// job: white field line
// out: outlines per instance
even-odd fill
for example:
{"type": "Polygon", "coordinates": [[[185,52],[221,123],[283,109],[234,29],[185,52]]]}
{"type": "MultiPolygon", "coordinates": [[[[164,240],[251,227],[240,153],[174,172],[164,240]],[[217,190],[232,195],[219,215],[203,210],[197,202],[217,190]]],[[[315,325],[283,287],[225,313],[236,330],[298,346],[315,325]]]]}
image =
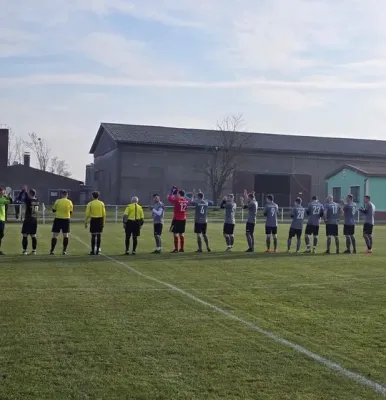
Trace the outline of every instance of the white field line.
{"type": "MultiPolygon", "coordinates": [[[[277,343],[281,344],[294,350],[333,370],[338,372],[342,375],[364,386],[371,388],[373,391],[386,397],[386,387],[359,374],[342,367],[341,365],[310,351],[304,347],[283,338],[278,335],[264,329],[253,323],[231,313],[217,306],[199,298],[180,288],[171,284],[158,279],[154,277],[143,273],[125,263],[106,255],[102,254],[101,255],[111,262],[122,266],[131,272],[148,280],[164,286],[200,304],[205,307],[210,308],[218,313],[223,315],[232,320],[236,321],[265,336],[277,343]]],[[[74,238],[88,248],[89,246],[80,238],[73,235],[74,238]]]]}

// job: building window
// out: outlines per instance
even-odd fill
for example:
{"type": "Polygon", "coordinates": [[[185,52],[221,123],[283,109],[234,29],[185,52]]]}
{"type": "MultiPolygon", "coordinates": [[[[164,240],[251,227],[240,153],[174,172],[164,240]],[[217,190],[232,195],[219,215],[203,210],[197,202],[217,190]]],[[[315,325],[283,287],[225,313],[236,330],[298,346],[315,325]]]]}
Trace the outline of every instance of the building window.
{"type": "Polygon", "coordinates": [[[340,201],[342,197],[341,196],[341,187],[333,187],[332,190],[333,191],[332,195],[334,199],[335,202],[340,201]]]}
{"type": "Polygon", "coordinates": [[[353,196],[353,201],[357,203],[358,202],[360,201],[360,186],[351,186],[350,188],[350,192],[353,196]]]}

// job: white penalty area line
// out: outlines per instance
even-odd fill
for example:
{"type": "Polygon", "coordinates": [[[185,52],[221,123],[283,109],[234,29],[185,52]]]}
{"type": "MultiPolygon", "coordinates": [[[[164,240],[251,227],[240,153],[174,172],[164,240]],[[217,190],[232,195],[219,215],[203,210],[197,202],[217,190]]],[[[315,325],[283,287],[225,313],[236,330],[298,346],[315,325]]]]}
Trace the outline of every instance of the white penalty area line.
{"type": "MultiPolygon", "coordinates": [[[[327,367],[332,370],[339,372],[342,375],[361,385],[369,388],[386,398],[386,387],[363,376],[347,369],[338,364],[309,350],[304,347],[283,338],[276,334],[266,330],[253,323],[248,321],[204,300],[203,300],[180,288],[171,284],[158,279],[150,275],[145,274],[132,267],[127,264],[116,259],[101,253],[102,256],[113,263],[122,266],[131,272],[139,276],[164,286],[178,293],[207,308],[209,308],[226,317],[231,320],[236,321],[263,335],[277,343],[290,348],[327,367]]],[[[80,238],[73,235],[71,236],[88,248],[90,246],[80,238]]]]}

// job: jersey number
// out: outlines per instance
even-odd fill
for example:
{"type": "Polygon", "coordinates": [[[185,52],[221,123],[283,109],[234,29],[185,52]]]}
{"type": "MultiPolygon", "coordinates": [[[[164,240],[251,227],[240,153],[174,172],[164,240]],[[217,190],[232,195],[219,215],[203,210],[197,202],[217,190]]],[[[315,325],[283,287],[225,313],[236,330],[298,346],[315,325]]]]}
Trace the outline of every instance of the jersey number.
{"type": "Polygon", "coordinates": [[[205,214],[205,208],[206,207],[202,206],[200,212],[201,214],[205,214]]]}
{"type": "Polygon", "coordinates": [[[352,215],[355,215],[356,213],[356,209],[354,206],[352,209],[352,215]]]}
{"type": "Polygon", "coordinates": [[[304,210],[299,210],[297,214],[297,219],[304,219],[304,210]]]}
{"type": "Polygon", "coordinates": [[[320,206],[313,206],[313,214],[315,215],[319,215],[320,213],[320,206]]]}
{"type": "Polygon", "coordinates": [[[337,214],[337,206],[335,205],[332,206],[333,214],[337,214]]]}
{"type": "Polygon", "coordinates": [[[187,208],[187,204],[185,203],[180,203],[180,210],[181,212],[185,212],[187,208]]]}
{"type": "Polygon", "coordinates": [[[271,208],[271,215],[274,216],[275,216],[276,212],[276,209],[275,208],[271,208]]]}

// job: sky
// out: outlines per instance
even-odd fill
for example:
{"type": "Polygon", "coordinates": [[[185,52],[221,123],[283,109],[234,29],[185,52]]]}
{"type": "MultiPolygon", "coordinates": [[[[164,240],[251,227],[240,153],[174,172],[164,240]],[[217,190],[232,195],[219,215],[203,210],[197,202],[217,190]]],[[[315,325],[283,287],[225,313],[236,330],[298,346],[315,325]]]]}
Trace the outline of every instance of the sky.
{"type": "Polygon", "coordinates": [[[378,0],[81,0],[0,0],[0,123],[11,127],[15,135],[26,138],[29,132],[35,132],[52,147],[52,154],[66,160],[74,177],[83,181],[86,163],[92,162],[89,150],[101,122],[111,122],[201,128],[212,128],[226,116],[242,113],[247,131],[343,137],[386,139],[386,3],[378,0]]]}

